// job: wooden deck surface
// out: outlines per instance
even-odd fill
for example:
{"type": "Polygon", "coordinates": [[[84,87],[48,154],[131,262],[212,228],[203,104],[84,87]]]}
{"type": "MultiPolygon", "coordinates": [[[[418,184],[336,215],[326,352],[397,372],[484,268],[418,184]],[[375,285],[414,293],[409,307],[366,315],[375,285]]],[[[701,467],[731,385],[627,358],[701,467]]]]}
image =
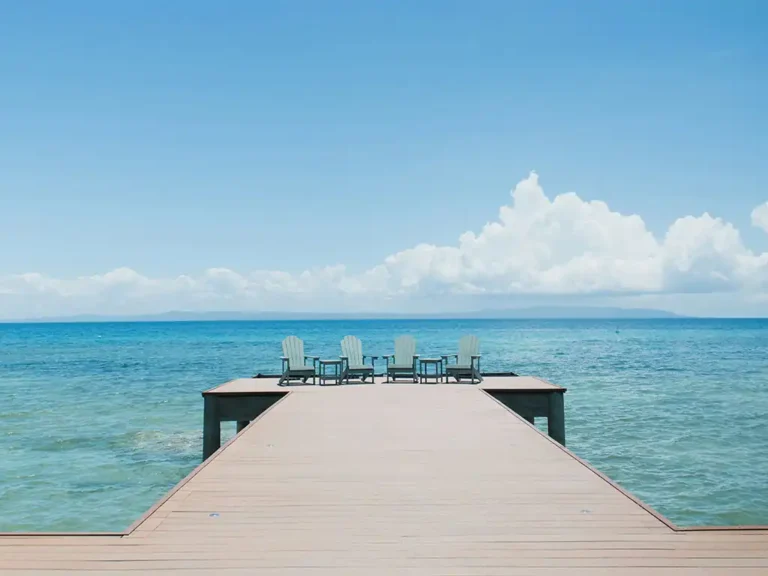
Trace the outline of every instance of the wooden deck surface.
{"type": "MultiPolygon", "coordinates": [[[[236,379],[206,391],[205,394],[237,394],[259,392],[285,392],[293,390],[300,390],[304,392],[323,392],[332,386],[320,386],[297,384],[292,384],[285,386],[278,386],[279,377],[273,378],[244,378],[236,379]]],[[[523,391],[527,390],[534,391],[564,390],[566,389],[536,377],[528,376],[493,376],[484,379],[478,386],[483,389],[490,390],[508,390],[523,391]]],[[[468,383],[461,384],[431,383],[428,385],[447,386],[475,386],[468,383]]],[[[402,382],[385,384],[390,386],[411,385],[402,382]]],[[[381,377],[376,377],[376,382],[380,384],[385,380],[381,377]]]]}
{"type": "Polygon", "coordinates": [[[77,572],[104,573],[314,575],[363,574],[464,575],[699,575],[768,575],[768,531],[676,531],[476,386],[399,384],[318,388],[297,386],[204,464],[127,536],[0,537],[0,574],[77,572]]]}

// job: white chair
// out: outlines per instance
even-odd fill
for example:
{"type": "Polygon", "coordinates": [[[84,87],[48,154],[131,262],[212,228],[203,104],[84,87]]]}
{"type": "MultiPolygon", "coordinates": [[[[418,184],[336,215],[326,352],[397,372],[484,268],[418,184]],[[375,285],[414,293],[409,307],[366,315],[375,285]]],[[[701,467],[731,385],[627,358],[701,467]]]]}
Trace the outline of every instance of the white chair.
{"type": "Polygon", "coordinates": [[[383,356],[386,362],[386,372],[387,382],[391,382],[404,377],[411,379],[414,383],[418,382],[416,365],[418,358],[416,351],[416,340],[410,336],[401,336],[395,340],[395,354],[383,356]]]}
{"type": "Polygon", "coordinates": [[[313,384],[316,384],[316,368],[319,357],[310,356],[304,355],[304,344],[302,340],[295,336],[289,336],[283,340],[282,344],[283,356],[281,357],[282,365],[282,375],[277,385],[283,386],[292,381],[300,381],[304,383],[311,377],[313,384]],[[312,365],[307,364],[308,359],[312,359],[312,365]]]}
{"type": "Polygon", "coordinates": [[[478,383],[482,381],[482,377],[480,371],[480,366],[479,339],[473,335],[466,335],[459,340],[459,353],[455,355],[444,355],[446,379],[453,376],[457,382],[461,382],[463,378],[469,378],[472,384],[478,383]],[[455,358],[455,364],[449,364],[449,358],[455,358]]]}
{"type": "Polygon", "coordinates": [[[342,378],[349,384],[350,376],[355,377],[359,377],[362,382],[366,382],[366,378],[370,376],[372,382],[374,382],[375,372],[375,360],[379,357],[364,355],[362,351],[362,344],[359,338],[352,336],[345,336],[341,341],[342,378]],[[371,359],[371,365],[366,364],[366,358],[371,359]]]}

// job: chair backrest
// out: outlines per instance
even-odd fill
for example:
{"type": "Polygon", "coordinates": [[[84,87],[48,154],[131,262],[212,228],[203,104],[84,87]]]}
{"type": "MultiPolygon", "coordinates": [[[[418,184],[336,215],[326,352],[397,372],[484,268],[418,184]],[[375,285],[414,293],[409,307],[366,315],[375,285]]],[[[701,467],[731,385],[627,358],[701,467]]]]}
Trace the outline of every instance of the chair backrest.
{"type": "Polygon", "coordinates": [[[301,368],[304,364],[304,345],[302,340],[295,336],[288,336],[282,341],[283,356],[288,357],[288,364],[289,368],[301,368]]]}
{"type": "Polygon", "coordinates": [[[414,361],[414,357],[416,353],[416,342],[414,338],[406,335],[398,337],[395,341],[394,363],[397,365],[412,365],[414,361]]]}
{"type": "Polygon", "coordinates": [[[471,365],[471,355],[479,355],[479,339],[473,335],[466,335],[461,338],[459,342],[458,365],[471,365]]]}
{"type": "Polygon", "coordinates": [[[346,356],[350,365],[353,366],[358,365],[362,365],[363,363],[362,345],[360,339],[354,336],[348,335],[341,340],[341,346],[342,356],[346,356]]]}

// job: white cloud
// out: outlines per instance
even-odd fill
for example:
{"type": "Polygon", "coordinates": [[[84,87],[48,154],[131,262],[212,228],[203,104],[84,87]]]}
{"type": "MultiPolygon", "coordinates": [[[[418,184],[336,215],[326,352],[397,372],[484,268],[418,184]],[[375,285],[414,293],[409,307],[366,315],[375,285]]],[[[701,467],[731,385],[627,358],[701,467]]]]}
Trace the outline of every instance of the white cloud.
{"type": "Polygon", "coordinates": [[[661,240],[656,239],[639,216],[614,213],[604,202],[583,200],[571,192],[548,200],[535,173],[518,184],[512,193],[512,205],[501,207],[498,220],[486,225],[480,233],[467,232],[461,236],[456,247],[421,246],[390,256],[385,262],[392,276],[412,289],[422,282],[435,281],[449,285],[452,289],[480,293],[563,294],[614,293],[730,290],[762,283],[766,272],[766,255],[755,255],[744,246],[738,232],[732,225],[705,213],[701,217],[686,216],[675,221],[661,240]]]}
{"type": "MultiPolygon", "coordinates": [[[[129,268],[119,268],[104,274],[70,279],[53,278],[37,272],[0,277],[0,315],[8,317],[79,313],[144,313],[178,309],[317,310],[328,309],[379,309],[427,298],[433,305],[452,297],[475,298],[517,295],[585,296],[599,294],[609,298],[739,291],[758,301],[768,281],[768,254],[755,254],[744,245],[738,230],[731,224],[708,214],[678,218],[661,238],[655,238],[639,215],[625,215],[612,211],[604,202],[583,200],[574,193],[561,194],[550,200],[545,194],[534,172],[514,187],[511,204],[502,206],[496,220],[485,225],[478,233],[464,232],[453,247],[422,244],[388,256],[382,263],[361,273],[351,273],[341,264],[294,273],[264,270],[243,273],[223,268],[211,268],[198,275],[184,275],[173,278],[149,278],[129,268]]],[[[768,202],[752,210],[752,223],[768,232],[768,202]]]]}
{"type": "Polygon", "coordinates": [[[754,226],[758,227],[767,232],[768,232],[768,202],[766,202],[754,208],[751,213],[751,221],[754,226]]]}
{"type": "Polygon", "coordinates": [[[536,174],[532,174],[513,189],[511,206],[502,206],[497,221],[487,224],[479,234],[468,232],[461,236],[457,247],[422,246],[393,255],[386,262],[394,277],[403,279],[411,288],[428,279],[460,286],[469,291],[499,293],[553,293],[564,294],[611,291],[659,290],[662,285],[662,261],[660,247],[639,217],[611,212],[604,202],[585,202],[573,193],[563,194],[550,201],[544,194],[536,174]]]}

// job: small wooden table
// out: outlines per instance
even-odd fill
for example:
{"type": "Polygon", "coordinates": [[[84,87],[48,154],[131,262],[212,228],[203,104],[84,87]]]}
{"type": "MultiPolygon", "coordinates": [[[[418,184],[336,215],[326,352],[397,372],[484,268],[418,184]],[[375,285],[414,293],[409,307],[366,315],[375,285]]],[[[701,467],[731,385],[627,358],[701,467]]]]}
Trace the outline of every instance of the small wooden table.
{"type": "Polygon", "coordinates": [[[337,385],[342,383],[342,359],[337,359],[333,360],[329,359],[324,360],[320,358],[318,365],[318,384],[323,385],[327,382],[332,382],[337,385]],[[329,372],[329,368],[333,368],[333,372],[329,372]]]}
{"type": "Polygon", "coordinates": [[[419,358],[419,379],[420,383],[428,382],[429,378],[434,378],[436,384],[443,380],[443,358],[419,358]],[[434,373],[430,374],[429,367],[434,365],[434,373]]]}

